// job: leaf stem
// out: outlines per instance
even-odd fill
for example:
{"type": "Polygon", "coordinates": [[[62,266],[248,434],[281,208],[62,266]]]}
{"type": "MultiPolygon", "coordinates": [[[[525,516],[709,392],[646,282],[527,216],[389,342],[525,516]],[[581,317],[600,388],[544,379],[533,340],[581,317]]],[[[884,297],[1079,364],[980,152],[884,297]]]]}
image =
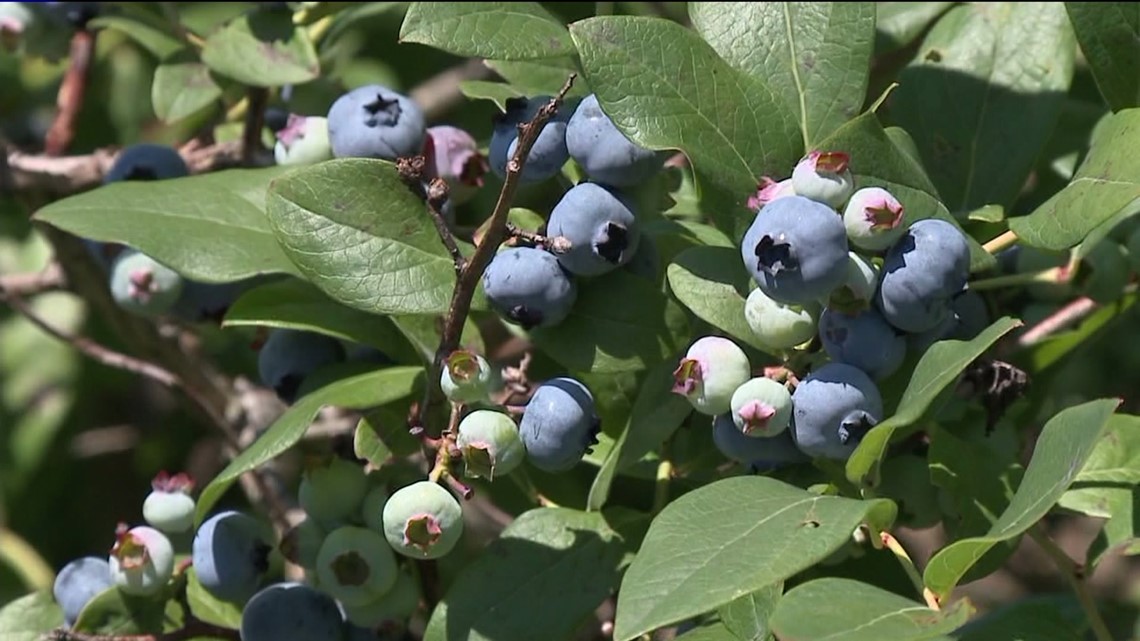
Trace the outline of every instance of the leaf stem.
{"type": "Polygon", "coordinates": [[[1020,273],[994,277],[971,282],[969,288],[976,291],[997,289],[1005,287],[1020,286],[1035,283],[1063,283],[1068,281],[1067,269],[1063,266],[1035,272],[1020,273]]]}
{"type": "Polygon", "coordinates": [[[898,540],[893,535],[886,531],[881,531],[880,536],[882,543],[897,559],[908,577],[929,608],[940,611],[940,606],[937,596],[925,585],[922,577],[910,556],[898,540]]]}
{"type": "Polygon", "coordinates": [[[1040,523],[1029,529],[1028,534],[1042,549],[1050,558],[1069,583],[1076,595],[1078,601],[1085,612],[1095,637],[1099,641],[1112,641],[1113,637],[1098,609],[1086,581],[1086,569],[1084,565],[1076,562],[1055,543],[1042,528],[1040,523]]]}
{"type": "Polygon", "coordinates": [[[1011,230],[1007,230],[998,236],[985,243],[982,248],[988,253],[993,255],[1018,243],[1020,238],[1011,230]]]}

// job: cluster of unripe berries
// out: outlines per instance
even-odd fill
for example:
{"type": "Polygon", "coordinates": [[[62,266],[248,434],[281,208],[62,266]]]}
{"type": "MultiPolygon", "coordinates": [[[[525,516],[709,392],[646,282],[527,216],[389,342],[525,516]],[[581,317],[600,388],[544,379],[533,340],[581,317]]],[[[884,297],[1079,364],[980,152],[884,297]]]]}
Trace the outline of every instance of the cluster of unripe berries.
{"type": "MultiPolygon", "coordinates": [[[[521,182],[539,182],[559,174],[568,160],[573,159],[589,179],[568,189],[548,216],[542,246],[516,246],[499,250],[483,275],[484,292],[492,308],[504,318],[526,329],[557,326],[569,315],[577,299],[577,278],[596,278],[629,264],[644,244],[633,200],[626,192],[649,178],[663,166],[657,153],[628,140],[602,110],[594,94],[582,99],[574,108],[564,103],[538,134],[520,174],[521,182]]],[[[509,99],[506,112],[497,119],[489,149],[490,166],[497,175],[504,177],[518,145],[519,125],[529,122],[551,100],[549,96],[509,99]]]]}
{"type": "Polygon", "coordinates": [[[698,411],[717,417],[714,429],[716,444],[731,458],[763,468],[813,457],[847,459],[865,433],[882,419],[882,399],[875,381],[885,379],[901,367],[908,349],[920,351],[945,338],[970,339],[988,325],[985,301],[966,288],[970,262],[969,246],[963,233],[952,224],[936,219],[918,220],[907,226],[902,204],[886,190],[874,186],[855,191],[847,154],[836,152],[811,152],[795,166],[791,177],[778,183],[768,178],[748,203],[757,213],[740,246],[743,263],[757,285],[745,302],[745,319],[758,341],[775,353],[821,345],[830,361],[814,370],[789,392],[787,385],[767,378],[752,378],[748,356],[728,338],[706,337],[693,344],[675,372],[675,391],[686,396],[698,411]]]}

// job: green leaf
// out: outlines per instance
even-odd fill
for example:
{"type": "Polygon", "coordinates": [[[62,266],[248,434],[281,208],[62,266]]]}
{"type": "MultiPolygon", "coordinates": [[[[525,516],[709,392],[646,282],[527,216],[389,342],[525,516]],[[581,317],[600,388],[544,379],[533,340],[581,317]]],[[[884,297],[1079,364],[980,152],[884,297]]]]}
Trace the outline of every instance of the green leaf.
{"type": "Polygon", "coordinates": [[[1009,225],[1025,245],[1048,249],[1062,250],[1076,245],[1097,226],[1110,219],[1140,196],[1140,158],[1133,151],[1140,137],[1140,109],[1128,109],[1113,115],[1102,125],[1104,131],[1097,136],[1087,156],[1068,185],[1029,215],[1009,219],[1009,225]]]}
{"type": "Polygon", "coordinates": [[[94,633],[106,635],[125,635],[156,634],[180,625],[183,614],[180,606],[172,598],[173,585],[169,585],[158,594],[150,596],[131,596],[113,586],[97,595],[84,606],[71,629],[77,632],[94,633]]]}
{"type": "Polygon", "coordinates": [[[49,591],[31,593],[9,602],[0,609],[0,637],[5,641],[40,641],[45,633],[64,624],[63,612],[49,591]]]}
{"type": "Polygon", "coordinates": [[[424,635],[424,641],[532,641],[536,638],[560,639],[569,637],[611,592],[618,582],[619,568],[624,552],[622,540],[599,513],[587,513],[561,508],[539,508],[524,513],[508,526],[477,559],[464,568],[433,613],[424,635]]]}
{"type": "Polygon", "coordinates": [[[782,98],[787,109],[797,114],[804,145],[808,147],[827,136],[844,123],[858,115],[865,97],[875,33],[875,5],[869,2],[690,2],[688,15],[699,34],[730,64],[767,84],[782,98]]]}
{"type": "Polygon", "coordinates": [[[216,72],[246,85],[258,87],[274,87],[289,84],[300,84],[318,78],[320,74],[320,63],[313,45],[304,29],[292,23],[292,13],[276,11],[258,11],[238,17],[206,39],[201,54],[202,62],[216,72]]]}
{"type": "Polygon", "coordinates": [[[638,393],[625,426],[617,442],[607,455],[590,489],[587,501],[587,509],[594,511],[602,509],[608,497],[613,481],[618,472],[635,464],[647,453],[656,448],[676,430],[692,412],[692,407],[685,398],[672,392],[674,362],[670,360],[656,365],[647,374],[638,393]]]}
{"type": "Polygon", "coordinates": [[[950,210],[964,212],[988,204],[1012,206],[1057,123],[1073,71],[1075,49],[1072,34],[1062,4],[1042,2],[1003,2],[957,6],[940,19],[924,41],[914,62],[899,75],[899,86],[890,97],[891,116],[914,137],[935,185],[950,210]]]}
{"type": "Polygon", "coordinates": [[[1077,40],[1100,91],[1108,105],[1115,111],[1140,105],[1140,5],[1130,2],[1106,2],[1088,3],[1066,2],[1065,7],[1077,40]]]}
{"type": "Polygon", "coordinates": [[[506,112],[506,103],[509,99],[524,96],[523,92],[506,83],[477,80],[468,80],[459,83],[459,87],[464,96],[473,100],[491,100],[502,112],[506,112]]]}
{"type": "MultiPolygon", "coordinates": [[[[851,155],[851,166],[856,188],[875,186],[888,190],[903,204],[908,225],[920,219],[935,217],[959,226],[942,203],[936,190],[922,166],[897,145],[883,128],[874,112],[868,111],[843,126],[830,137],[817,145],[818,149],[842,150],[851,155]]],[[[978,272],[996,265],[994,259],[972,237],[966,235],[971,247],[971,269],[978,272]]]]}
{"type": "Polygon", "coordinates": [[[675,638],[678,641],[739,641],[739,638],[723,624],[718,622],[702,626],[691,630],[675,638]]]}
{"type": "Polygon", "coordinates": [[[354,432],[353,450],[357,458],[367,461],[375,467],[380,468],[391,458],[392,452],[379,435],[376,429],[363,418],[358,424],[354,432]]]}
{"type": "Polygon", "coordinates": [[[861,501],[833,496],[819,496],[769,477],[741,476],[721,480],[689,492],[667,506],[654,520],[636,558],[624,576],[618,598],[614,637],[618,641],[628,641],[652,630],[725,605],[738,598],[789,577],[823,559],[848,542],[857,525],[869,521],[877,527],[887,527],[895,517],[895,505],[888,500],[861,501]]]}
{"type": "Polygon", "coordinates": [[[400,41],[425,44],[459,56],[520,60],[573,55],[573,46],[565,26],[538,3],[524,2],[413,2],[406,13],[399,35],[400,41]]]}
{"type": "MultiPolygon", "coordinates": [[[[419,354],[422,361],[426,364],[430,364],[433,360],[441,339],[441,323],[439,317],[428,315],[406,315],[402,316],[391,316],[390,320],[419,354]]],[[[461,334],[460,347],[480,353],[486,353],[486,349],[477,325],[469,315],[465,323],[461,334]]]]}
{"type": "Polygon", "coordinates": [[[1021,599],[993,610],[971,621],[958,630],[952,637],[957,641],[1069,641],[1086,638],[1089,629],[1088,620],[1079,603],[1070,595],[1049,595],[1021,599]]]}
{"type": "Polygon", "coordinates": [[[953,2],[876,2],[876,53],[880,54],[899,49],[911,43],[939,16],[954,4],[953,2]]]}
{"type": "MultiPolygon", "coordinates": [[[[569,75],[579,71],[576,61],[572,56],[528,61],[488,60],[484,63],[506,80],[512,87],[526,95],[555,95],[564,85],[569,75]]],[[[579,74],[567,96],[583,96],[590,93],[588,81],[579,74]]]]}
{"type": "Polygon", "coordinates": [[[319,333],[352,342],[374,346],[400,362],[417,359],[418,355],[403,335],[387,317],[380,317],[347,307],[334,301],[310,283],[290,278],[259,286],[243,294],[228,310],[222,327],[262,326],[300,330],[319,333]]]}
{"type": "Polygon", "coordinates": [[[223,601],[209,593],[201,584],[192,566],[187,572],[186,598],[194,617],[211,624],[236,629],[240,628],[242,608],[235,604],[223,601]]]}
{"type": "Polygon", "coordinates": [[[238,477],[272,459],[288,449],[301,438],[321,408],[327,405],[359,410],[372,408],[410,395],[422,381],[422,367],[393,367],[356,375],[333,381],[305,395],[298,400],[245,450],[239,455],[203,489],[197,501],[196,522],[200,523],[209,513],[215,503],[238,477]]]}
{"type": "Polygon", "coordinates": [[[772,626],[779,637],[801,641],[879,641],[883,639],[894,641],[908,641],[934,638],[952,632],[969,620],[972,608],[967,599],[959,600],[941,610],[932,610],[924,605],[871,585],[847,578],[822,578],[799,585],[787,592],[779,602],[772,616],[772,626]]]}
{"type": "Polygon", "coordinates": [[[773,349],[760,341],[745,319],[744,309],[751,278],[745,268],[740,252],[737,248],[699,246],[688,249],[677,255],[667,269],[667,276],[670,289],[675,297],[699,318],[739,340],[761,351],[772,353],[773,349]]]}
{"type": "Polygon", "coordinates": [[[326,161],[297,170],[275,180],[267,195],[269,221],[281,247],[307,279],[336,301],[372,314],[427,314],[447,312],[455,282],[454,262],[444,247],[422,201],[402,183],[392,162],[357,158],[326,161]]]}
{"type": "Polygon", "coordinates": [[[718,613],[722,622],[739,641],[767,641],[773,638],[769,621],[781,598],[784,590],[783,582],[778,582],[737,599],[719,609],[718,613]]]}
{"type": "Polygon", "coordinates": [[[296,269],[281,250],[273,236],[264,213],[266,191],[271,180],[287,169],[274,167],[262,169],[236,169],[160,181],[123,181],[56,201],[39,210],[34,218],[84,238],[125,244],[144,252],[189,278],[205,282],[231,282],[266,273],[296,273],[296,269]]]}
{"type": "Polygon", "coordinates": [[[974,563],[996,544],[1020,535],[1042,518],[1070,486],[1107,426],[1107,422],[1119,403],[1116,398],[1090,402],[1062,411],[1046,423],[1036,443],[1033,455],[1020,485],[1009,506],[985,536],[960,540],[945,547],[931,558],[924,572],[924,583],[939,596],[947,595],[974,563]]]}
{"type": "Polygon", "coordinates": [[[688,334],[688,325],[683,311],[648,280],[622,270],[608,273],[604,278],[579,280],[577,299],[568,317],[558,326],[532,329],[531,337],[538,348],[572,371],[602,373],[614,373],[644,369],[675,353],[688,334]]]}
{"type": "Polygon", "coordinates": [[[103,15],[95,18],[88,24],[95,28],[106,28],[122,32],[156,56],[160,61],[165,60],[188,47],[170,29],[170,25],[163,23],[161,19],[155,18],[137,11],[132,15],[103,15]]]}
{"type": "Polygon", "coordinates": [[[165,123],[174,123],[192,115],[211,104],[222,95],[222,89],[213,79],[207,66],[199,62],[170,62],[159,65],[155,70],[151,95],[152,102],[156,115],[165,123]]]}
{"type": "Polygon", "coordinates": [[[571,25],[570,32],[578,48],[582,70],[607,115],[624,134],[641,145],[653,149],[681,149],[692,162],[701,190],[711,199],[710,212],[720,228],[739,237],[750,221],[744,206],[749,195],[755,192],[759,176],[788,173],[803,151],[797,117],[784,106],[783,99],[761,81],[732,68],[692,30],[663,19],[613,16],[583,20],[571,25]]]}
{"type": "MultiPolygon", "coordinates": [[[[1001,337],[1021,325],[1020,321],[1004,316],[970,341],[950,340],[939,341],[930,347],[919,360],[894,415],[883,421],[868,432],[846,463],[846,475],[851,482],[867,487],[878,486],[878,468],[895,433],[910,426],[919,420],[943,390],[957,380],[962,371],[1001,337]]],[[[897,437],[905,435],[909,431],[902,431],[897,437]]]]}

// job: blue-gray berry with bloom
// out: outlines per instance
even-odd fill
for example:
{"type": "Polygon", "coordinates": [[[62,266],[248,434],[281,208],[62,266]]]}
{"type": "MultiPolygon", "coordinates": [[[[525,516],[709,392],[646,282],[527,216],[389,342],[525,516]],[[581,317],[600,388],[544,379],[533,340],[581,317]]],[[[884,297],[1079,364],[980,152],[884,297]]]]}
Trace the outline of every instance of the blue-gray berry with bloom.
{"type": "Polygon", "coordinates": [[[245,605],[242,611],[240,627],[240,641],[344,641],[345,631],[342,612],[333,597],[307,585],[292,582],[273,584],[257,592],[245,605]]]}
{"type": "MultiPolygon", "coordinates": [[[[526,159],[520,178],[524,182],[536,182],[550,178],[558,173],[569,158],[565,132],[572,113],[564,103],[545,125],[537,137],[526,159]]],[[[533,119],[541,108],[550,102],[552,96],[539,96],[531,98],[514,98],[506,100],[506,112],[496,117],[490,143],[488,158],[492,171],[501,178],[506,178],[508,163],[517,150],[518,136],[518,126],[533,119]]]]}
{"type": "Polygon", "coordinates": [[[954,225],[938,219],[925,219],[913,223],[907,231],[891,248],[885,258],[875,302],[885,319],[893,326],[906,332],[917,333],[934,329],[950,315],[950,304],[953,298],[964,290],[969,273],[970,259],[969,246],[963,233],[954,225]]]}
{"type": "Polygon", "coordinates": [[[419,106],[410,98],[383,85],[373,84],[356,88],[340,96],[327,112],[327,129],[333,155],[337,158],[356,157],[394,160],[400,157],[416,156],[422,152],[426,131],[425,117],[419,106]]]}
{"type": "Polygon", "coordinates": [[[749,466],[756,471],[765,471],[811,460],[796,445],[792,437],[792,430],[785,430],[770,438],[758,438],[746,435],[737,428],[731,414],[727,413],[716,417],[713,427],[713,441],[718,450],[728,458],[749,466]]]}
{"type": "Polygon", "coordinates": [[[558,255],[558,260],[567,271],[579,276],[599,276],[628,263],[639,248],[640,228],[634,215],[632,203],[625,197],[614,191],[596,183],[580,183],[567,191],[552,211],[547,227],[547,237],[565,237],[570,243],[570,249],[558,255]]]}
{"type": "Polygon", "coordinates": [[[573,468],[597,441],[600,425],[593,396],[587,387],[577,380],[565,376],[548,380],[537,388],[526,406],[519,427],[519,435],[525,448],[528,460],[536,467],[547,472],[561,472],[573,468]]]}
{"type": "Polygon", "coordinates": [[[289,403],[294,401],[305,378],[322,367],[344,361],[345,356],[343,345],[334,338],[313,332],[287,329],[273,329],[258,354],[258,371],[261,382],[274,390],[281,399],[289,403]]]}
{"type": "Polygon", "coordinates": [[[591,94],[580,102],[566,126],[566,144],[570,155],[592,180],[616,187],[632,187],[644,181],[663,165],[655,152],[633,142],[615,126],[613,122],[602,110],[595,94],[591,94]]]}
{"type": "Polygon", "coordinates": [[[200,583],[213,597],[232,603],[243,603],[257,591],[262,580],[270,569],[271,540],[268,529],[255,518],[245,513],[229,510],[213,515],[198,528],[192,544],[192,563],[200,583]]]}
{"type": "Polygon", "coordinates": [[[107,558],[91,557],[83,557],[70,562],[57,574],[53,586],[53,596],[63,611],[65,623],[68,627],[73,625],[84,607],[96,596],[114,585],[109,564],[107,558]]]}
{"type": "Polygon", "coordinates": [[[793,404],[792,432],[797,446],[803,453],[814,458],[847,459],[867,432],[881,420],[883,411],[881,395],[876,385],[862,370],[850,365],[832,362],[819,367],[800,382],[792,396],[793,404]]]}
{"type": "Polygon", "coordinates": [[[877,310],[870,308],[855,314],[850,314],[826,308],[820,317],[819,334],[823,346],[829,357],[834,361],[854,366],[862,370],[874,379],[881,380],[891,375],[903,362],[906,352],[906,339],[888,323],[877,310]]]}
{"type": "Polygon", "coordinates": [[[179,153],[169,146],[152,143],[139,143],[124,148],[118,155],[102,181],[106,184],[123,181],[142,181],[172,179],[186,176],[190,173],[188,167],[179,153]]]}
{"type": "Polygon", "coordinates": [[[568,317],[577,297],[577,285],[553,254],[538,248],[526,247],[515,247],[502,250],[491,261],[483,275],[483,288],[489,304],[502,317],[527,329],[556,326],[568,317]]]}

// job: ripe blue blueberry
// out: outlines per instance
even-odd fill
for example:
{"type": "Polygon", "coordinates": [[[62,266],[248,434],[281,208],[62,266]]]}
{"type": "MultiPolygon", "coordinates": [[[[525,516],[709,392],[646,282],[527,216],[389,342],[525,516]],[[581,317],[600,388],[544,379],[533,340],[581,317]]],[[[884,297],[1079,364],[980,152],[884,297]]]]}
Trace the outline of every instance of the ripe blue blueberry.
{"type": "Polygon", "coordinates": [[[904,332],[918,333],[933,329],[943,322],[950,313],[950,300],[965,289],[970,263],[969,246],[962,232],[953,225],[939,219],[924,219],[914,223],[890,250],[886,256],[876,297],[876,305],[890,324],[904,332]]]}
{"type": "Polygon", "coordinates": [[[802,305],[826,299],[829,294],[846,281],[848,256],[847,234],[841,219],[835,211],[824,205],[800,196],[789,196],[768,203],[760,210],[744,237],[741,252],[746,268],[766,295],[779,302],[802,305]]]}
{"type": "Polygon", "coordinates": [[[843,219],[851,243],[860,248],[871,251],[887,250],[903,233],[904,209],[894,196],[884,189],[877,187],[868,187],[856,191],[849,200],[844,211],[843,219]]]}
{"type": "Polygon", "coordinates": [[[814,302],[803,305],[788,305],[771,299],[761,289],[755,289],[749,295],[745,302],[744,312],[746,321],[755,335],[763,344],[775,349],[790,349],[811,340],[816,334],[820,306],[814,302]]]}
{"type": "MultiPolygon", "coordinates": [[[[346,621],[359,629],[374,629],[390,622],[404,623],[419,607],[420,590],[415,579],[407,570],[401,570],[398,574],[395,584],[389,591],[373,601],[357,605],[343,604],[346,621]]],[[[364,637],[376,640],[376,636],[364,637]]],[[[350,632],[349,641],[354,641],[350,632]]]]}
{"type": "Polygon", "coordinates": [[[290,113],[285,127],[274,133],[277,140],[274,149],[275,160],[278,165],[287,166],[307,165],[331,159],[333,155],[328,133],[328,122],[326,118],[317,116],[302,116],[290,113]]]}
{"type": "Polygon", "coordinates": [[[462,507],[449,491],[432,481],[425,480],[398,489],[388,500],[383,511],[384,534],[391,548],[405,556],[417,559],[434,559],[442,557],[452,550],[461,538],[463,530],[462,507]]]}
{"type": "Polygon", "coordinates": [[[594,398],[584,384],[572,378],[560,377],[545,381],[533,394],[524,411],[519,428],[519,433],[529,461],[536,467],[547,472],[561,472],[573,468],[596,442],[600,427],[600,420],[596,412],[594,398]]]}
{"type": "Polygon", "coordinates": [[[274,390],[281,399],[290,404],[294,401],[305,378],[322,367],[343,361],[345,357],[343,346],[334,338],[311,332],[287,329],[275,329],[270,332],[269,337],[258,352],[258,371],[261,382],[274,390]]]}
{"type": "Polygon", "coordinates": [[[467,350],[457,350],[447,357],[441,370],[440,386],[445,395],[454,402],[467,403],[486,401],[495,377],[494,372],[484,357],[467,350]]]}
{"type": "Polygon", "coordinates": [[[882,316],[877,310],[870,308],[855,314],[849,314],[825,308],[820,318],[819,333],[824,349],[832,360],[857,367],[873,378],[881,380],[893,373],[902,363],[906,353],[906,340],[882,316]]]}
{"type": "Polygon", "coordinates": [[[476,410],[463,418],[458,427],[456,444],[464,459],[467,476],[492,480],[498,475],[509,474],[520,465],[526,457],[526,452],[517,427],[512,419],[506,414],[491,410],[476,410]]]}
{"type": "Polygon", "coordinates": [[[126,147],[118,155],[102,181],[106,184],[123,181],[162,180],[182,177],[189,175],[189,170],[185,162],[175,149],[165,145],[149,143],[141,143],[126,147]]]}
{"type": "Polygon", "coordinates": [[[569,315],[577,296],[577,286],[573,279],[563,268],[555,256],[543,250],[529,247],[516,247],[502,250],[492,260],[483,276],[484,291],[491,307],[502,316],[526,329],[557,326],[569,315]]]}
{"type": "Polygon", "coordinates": [[[381,533],[362,527],[344,526],[330,532],[319,549],[317,560],[317,575],[321,589],[346,605],[362,605],[379,599],[394,586],[397,576],[396,557],[381,533]]]}
{"type": "Polygon", "coordinates": [[[757,211],[769,203],[775,200],[796,194],[791,178],[786,179],[778,182],[769,177],[764,176],[758,184],[756,193],[750,196],[747,201],[747,208],[753,211],[757,211]]]}
{"type": "Polygon", "coordinates": [[[602,110],[595,94],[591,94],[580,102],[566,126],[566,143],[569,154],[592,180],[617,187],[632,187],[644,181],[662,166],[654,151],[644,148],[628,139],[602,110]]]}
{"type": "Polygon", "coordinates": [[[968,290],[954,297],[951,303],[951,312],[944,321],[932,330],[907,336],[908,349],[918,352],[923,352],[935,342],[946,339],[969,340],[974,338],[990,324],[988,310],[984,299],[975,290],[968,290]]]}
{"type": "Polygon", "coordinates": [[[249,515],[235,511],[226,511],[217,514],[205,521],[196,532],[192,547],[192,562],[200,583],[211,594],[221,600],[233,603],[243,603],[256,592],[263,578],[270,568],[269,556],[272,550],[268,531],[261,523],[249,515]]]}
{"type": "Polygon", "coordinates": [[[53,586],[53,596],[62,609],[66,626],[73,625],[83,608],[96,596],[114,585],[109,564],[107,558],[83,557],[70,562],[57,574],[53,586]]]}
{"type": "Polygon", "coordinates": [[[353,517],[359,512],[361,504],[370,488],[368,479],[361,465],[338,457],[333,456],[313,459],[306,464],[298,491],[298,501],[301,508],[309,515],[326,527],[331,527],[353,517]]]}
{"type": "Polygon", "coordinates": [[[181,295],[169,313],[189,323],[209,322],[220,324],[230,306],[247,290],[263,281],[259,277],[226,283],[205,283],[184,279],[181,295]]]}
{"type": "Polygon", "coordinates": [[[744,434],[736,426],[731,414],[727,413],[716,417],[713,427],[713,441],[718,450],[728,458],[752,467],[756,471],[764,471],[793,464],[811,460],[797,448],[792,437],[792,430],[785,430],[770,438],[755,438],[744,434]]]}
{"type": "Polygon", "coordinates": [[[192,529],[195,509],[195,501],[190,495],[193,489],[193,482],[186,474],[169,475],[162,471],[152,482],[152,491],[146,498],[143,505],[143,515],[148,524],[165,533],[174,534],[186,532],[192,529]]]}
{"type": "Polygon", "coordinates": [[[246,604],[242,611],[240,630],[241,641],[343,641],[345,633],[341,611],[333,598],[309,586],[298,583],[278,583],[267,587],[256,593],[246,604]]]}
{"type": "Polygon", "coordinates": [[[356,88],[340,96],[332,105],[327,115],[328,136],[335,158],[358,157],[392,160],[419,154],[423,149],[426,127],[424,115],[416,103],[408,97],[382,85],[374,84],[356,88]]]}
{"type": "Polygon", "coordinates": [[[731,399],[731,415],[735,425],[743,434],[756,438],[773,437],[786,430],[792,416],[792,404],[791,395],[783,384],[765,377],[757,377],[746,382],[737,388],[731,399]]]}
{"type": "Polygon", "coordinates": [[[850,158],[848,154],[841,152],[828,152],[812,151],[795,166],[791,180],[796,194],[826,205],[833,209],[842,208],[854,190],[853,178],[849,166],[850,158]]]}
{"type": "MultiPolygon", "coordinates": [[[[566,130],[571,114],[564,104],[559,109],[543,128],[531,149],[520,177],[523,182],[537,182],[552,177],[558,173],[569,158],[566,140],[566,130]]],[[[494,173],[501,178],[505,178],[508,163],[516,151],[518,139],[518,126],[533,119],[539,110],[550,102],[551,96],[540,96],[529,99],[515,98],[506,100],[506,111],[496,118],[489,148],[489,162],[494,173]]]]}
{"type": "Polygon", "coordinates": [[[110,288],[113,298],[120,307],[135,314],[147,316],[157,316],[172,309],[180,297],[183,286],[183,279],[181,275],[147,255],[133,249],[126,249],[120,253],[111,267],[110,280],[110,288]]]}
{"type": "Polygon", "coordinates": [[[117,587],[126,594],[137,596],[153,595],[162,590],[173,575],[175,560],[173,547],[169,539],[162,532],[147,526],[138,526],[128,529],[122,525],[108,561],[112,579],[117,587]]]}
{"type": "Polygon", "coordinates": [[[613,270],[629,262],[637,250],[640,238],[640,228],[634,216],[631,203],[623,196],[596,183],[580,183],[567,191],[552,211],[547,227],[548,237],[565,237],[571,244],[570,249],[558,256],[558,260],[567,271],[580,276],[597,276],[613,270]]]}
{"type": "Polygon", "coordinates": [[[698,412],[711,416],[730,411],[732,395],[737,389],[751,378],[751,366],[747,356],[733,341],[722,337],[708,336],[699,339],[692,344],[674,373],[675,382],[672,391],[685,396],[698,412]]]}
{"type": "Polygon", "coordinates": [[[449,189],[449,201],[457,205],[467,202],[473,198],[484,183],[484,177],[489,169],[487,159],[478,150],[478,144],[468,131],[452,126],[440,125],[427,128],[425,142],[424,155],[427,162],[426,173],[427,178],[441,177],[447,182],[449,189]]]}
{"type": "Polygon", "coordinates": [[[814,458],[827,458],[843,460],[849,457],[868,430],[879,422],[882,415],[882,400],[878,389],[870,378],[859,369],[847,364],[833,362],[821,366],[800,382],[793,394],[793,434],[797,447],[804,453],[814,458]]]}

